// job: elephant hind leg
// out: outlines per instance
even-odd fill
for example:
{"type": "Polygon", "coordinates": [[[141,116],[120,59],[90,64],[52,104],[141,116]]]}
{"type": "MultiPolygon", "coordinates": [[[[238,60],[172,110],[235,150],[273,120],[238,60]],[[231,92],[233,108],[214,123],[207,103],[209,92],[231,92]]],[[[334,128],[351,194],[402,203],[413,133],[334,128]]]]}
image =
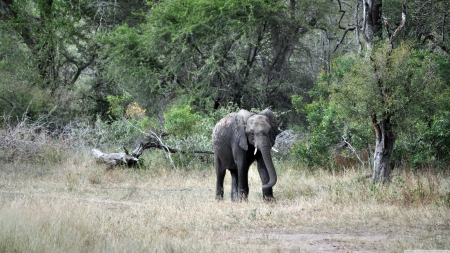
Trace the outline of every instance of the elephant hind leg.
{"type": "Polygon", "coordinates": [[[221,162],[220,162],[219,158],[215,157],[215,164],[217,180],[216,183],[216,200],[222,200],[223,198],[224,193],[224,189],[223,185],[226,172],[226,171],[222,166],[221,162]]]}

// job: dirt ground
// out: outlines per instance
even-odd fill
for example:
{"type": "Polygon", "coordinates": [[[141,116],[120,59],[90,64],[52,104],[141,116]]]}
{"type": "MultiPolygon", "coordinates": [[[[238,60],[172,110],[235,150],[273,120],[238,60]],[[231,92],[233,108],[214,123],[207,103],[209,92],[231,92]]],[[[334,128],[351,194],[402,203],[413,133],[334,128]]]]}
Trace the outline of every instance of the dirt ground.
{"type": "Polygon", "coordinates": [[[388,239],[388,236],[382,235],[371,234],[367,231],[348,231],[347,233],[333,232],[304,233],[293,233],[289,234],[275,233],[268,233],[248,235],[249,241],[264,241],[268,240],[287,252],[298,252],[298,250],[309,252],[381,252],[377,247],[377,242],[388,239]]]}

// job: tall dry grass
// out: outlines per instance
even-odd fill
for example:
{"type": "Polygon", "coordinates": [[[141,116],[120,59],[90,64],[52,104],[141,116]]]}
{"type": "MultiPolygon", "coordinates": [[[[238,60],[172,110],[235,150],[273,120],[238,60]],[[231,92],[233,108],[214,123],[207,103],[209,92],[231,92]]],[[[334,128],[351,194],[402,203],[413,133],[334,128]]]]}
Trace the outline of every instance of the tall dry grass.
{"type": "Polygon", "coordinates": [[[384,185],[373,184],[363,176],[369,171],[362,169],[350,169],[337,172],[315,171],[295,167],[283,161],[276,161],[279,177],[274,193],[278,201],[274,204],[267,204],[262,201],[260,180],[256,168],[252,167],[250,173],[250,194],[248,202],[234,203],[230,201],[230,175],[226,177],[225,200],[220,202],[214,201],[215,187],[215,175],[212,164],[205,164],[200,169],[174,171],[160,151],[150,151],[144,154],[145,164],[143,169],[132,170],[119,168],[107,171],[104,165],[95,164],[89,153],[72,151],[55,163],[1,163],[0,168],[0,252],[227,252],[233,249],[242,252],[317,252],[344,251],[375,252],[400,252],[406,249],[450,249],[450,179],[448,174],[429,171],[420,172],[394,171],[392,183],[384,185]]]}

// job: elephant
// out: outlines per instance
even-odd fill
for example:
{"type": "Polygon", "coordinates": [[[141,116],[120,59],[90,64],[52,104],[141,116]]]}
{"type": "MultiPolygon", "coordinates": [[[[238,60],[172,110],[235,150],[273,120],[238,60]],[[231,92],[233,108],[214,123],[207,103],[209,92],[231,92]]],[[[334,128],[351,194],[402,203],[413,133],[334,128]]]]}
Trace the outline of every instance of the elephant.
{"type": "Polygon", "coordinates": [[[251,164],[256,160],[258,170],[262,183],[263,201],[275,202],[272,187],[277,183],[277,176],[270,151],[273,147],[275,143],[276,137],[280,132],[273,113],[268,109],[263,110],[259,114],[255,114],[243,109],[236,113],[231,113],[222,119],[215,125],[212,136],[212,140],[214,149],[214,164],[217,178],[216,185],[216,200],[222,200],[224,192],[223,184],[227,168],[229,170],[232,178],[231,200],[234,202],[243,200],[247,202],[249,193],[248,178],[248,172],[251,164]]]}

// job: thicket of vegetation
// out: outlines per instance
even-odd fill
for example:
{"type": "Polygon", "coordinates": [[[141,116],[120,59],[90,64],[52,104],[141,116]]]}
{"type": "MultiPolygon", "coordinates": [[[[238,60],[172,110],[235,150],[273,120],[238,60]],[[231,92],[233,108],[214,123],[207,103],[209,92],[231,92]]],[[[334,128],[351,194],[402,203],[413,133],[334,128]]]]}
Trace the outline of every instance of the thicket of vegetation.
{"type": "MultiPolygon", "coordinates": [[[[366,166],[374,167],[373,181],[388,180],[392,166],[447,168],[450,158],[450,44],[448,40],[450,33],[450,3],[446,1],[391,1],[373,0],[350,1],[342,0],[332,1],[292,0],[288,1],[242,0],[209,1],[201,0],[127,1],[67,0],[0,0],[0,104],[2,131],[1,159],[11,161],[30,151],[22,148],[24,143],[51,138],[78,147],[135,145],[145,133],[166,131],[172,134],[166,143],[183,149],[209,149],[212,126],[225,114],[238,108],[259,110],[269,107],[276,113],[283,129],[294,129],[302,135],[301,141],[292,150],[292,159],[311,167],[331,168],[338,165],[335,161],[337,156],[350,156],[366,166]],[[8,139],[15,132],[21,143],[8,139]],[[29,135],[17,133],[27,125],[29,135]]],[[[182,166],[190,166],[191,161],[202,158],[184,154],[177,158],[182,166]]]]}

